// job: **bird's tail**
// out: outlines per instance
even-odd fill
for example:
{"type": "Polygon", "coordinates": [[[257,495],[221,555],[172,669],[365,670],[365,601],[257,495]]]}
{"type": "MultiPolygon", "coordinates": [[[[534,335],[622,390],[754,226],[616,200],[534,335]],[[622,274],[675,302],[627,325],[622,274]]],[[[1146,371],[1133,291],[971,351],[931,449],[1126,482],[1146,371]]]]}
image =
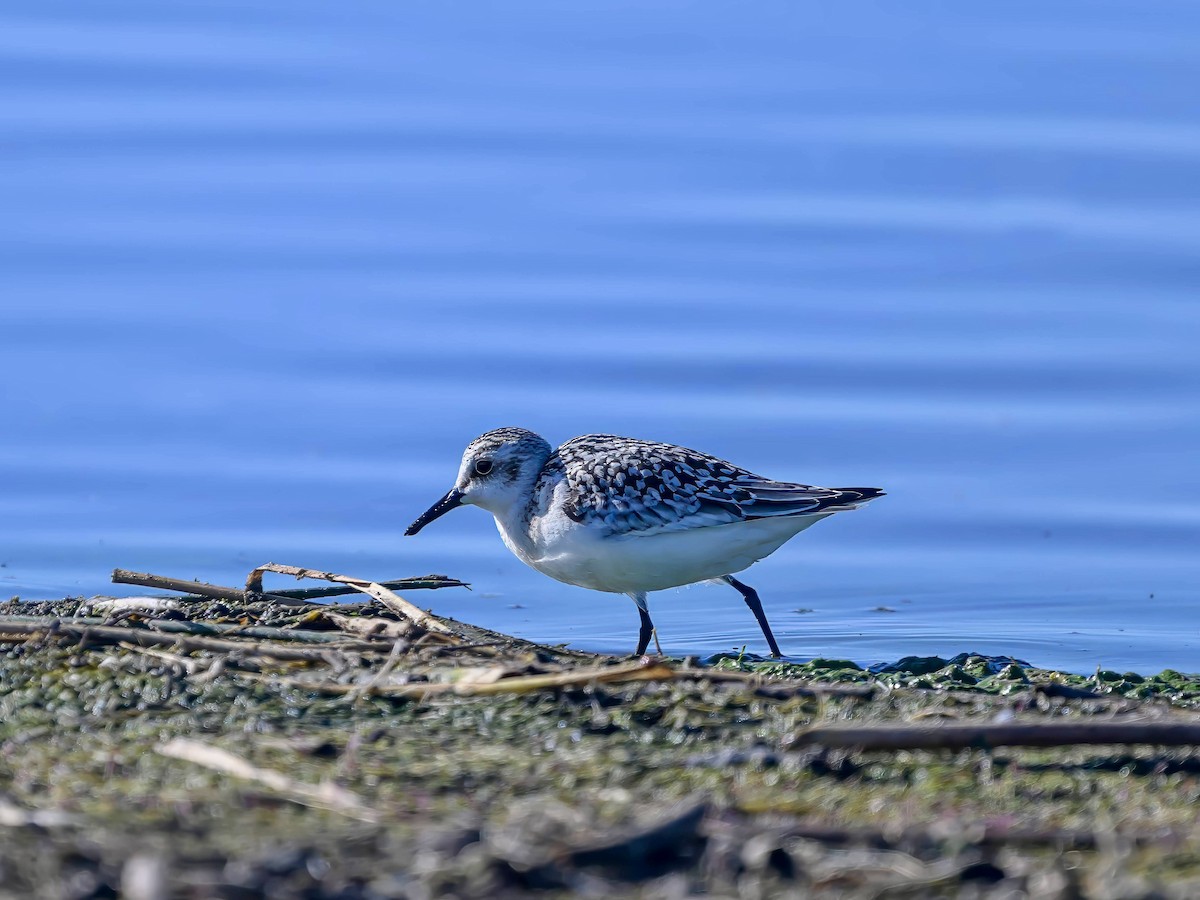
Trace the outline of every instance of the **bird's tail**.
{"type": "Polygon", "coordinates": [[[842,487],[833,489],[833,496],[823,500],[815,512],[834,512],[852,510],[857,508],[872,500],[886,495],[882,489],[870,487],[842,487]]]}

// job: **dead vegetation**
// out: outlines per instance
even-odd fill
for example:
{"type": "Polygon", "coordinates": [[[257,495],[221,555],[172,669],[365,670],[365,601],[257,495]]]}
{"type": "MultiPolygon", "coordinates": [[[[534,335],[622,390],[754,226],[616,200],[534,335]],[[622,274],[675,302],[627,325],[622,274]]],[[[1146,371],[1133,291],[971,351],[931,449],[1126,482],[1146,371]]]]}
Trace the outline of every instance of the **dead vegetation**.
{"type": "Polygon", "coordinates": [[[612,658],[535,644],[435,616],[397,592],[462,584],[435,576],[381,583],[271,564],[255,570],[242,589],[118,571],[121,581],[189,592],[186,596],[4,604],[0,611],[0,891],[14,897],[249,897],[497,897],[540,892],[640,896],[1012,897],[1191,897],[1200,891],[1200,842],[1195,831],[1200,785],[1199,679],[1178,673],[1072,676],[982,657],[907,659],[876,673],[836,659],[793,665],[738,657],[711,661],[612,658]],[[335,587],[304,591],[263,590],[263,573],[323,579],[335,587]],[[356,595],[350,603],[326,604],[331,590],[356,595]]]}

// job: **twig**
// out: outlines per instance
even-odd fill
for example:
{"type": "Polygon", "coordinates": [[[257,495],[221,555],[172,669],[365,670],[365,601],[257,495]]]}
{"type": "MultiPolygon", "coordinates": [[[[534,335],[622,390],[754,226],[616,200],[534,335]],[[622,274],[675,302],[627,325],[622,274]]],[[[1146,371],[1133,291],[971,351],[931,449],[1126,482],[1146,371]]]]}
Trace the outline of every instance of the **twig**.
{"type": "MultiPolygon", "coordinates": [[[[250,600],[245,590],[145,573],[141,573],[115,568],[111,578],[113,582],[168,590],[185,592],[195,598],[213,598],[245,603],[250,600]]],[[[310,600],[353,594],[358,589],[351,585],[320,588],[278,590],[268,594],[259,593],[260,598],[287,606],[305,606],[310,600]]],[[[455,587],[464,587],[470,590],[470,584],[447,576],[433,574],[424,576],[389,580],[377,583],[390,590],[437,589],[455,587]]]]}
{"type": "Polygon", "coordinates": [[[435,686],[460,696],[478,696],[511,693],[525,693],[542,690],[606,683],[622,683],[644,681],[673,680],[679,677],[679,672],[662,663],[645,664],[640,661],[624,665],[595,669],[585,669],[553,674],[543,674],[505,678],[489,683],[475,682],[464,684],[453,683],[435,686]]]}
{"type": "Polygon", "coordinates": [[[416,623],[428,631],[453,635],[453,630],[438,619],[401,598],[378,583],[342,575],[283,564],[267,563],[251,571],[246,583],[246,592],[257,593],[261,591],[263,574],[268,571],[281,574],[291,575],[297,578],[308,578],[331,581],[344,584],[371,596],[395,612],[416,623]]]}
{"type": "Polygon", "coordinates": [[[117,645],[138,654],[176,665],[189,675],[194,674],[198,666],[198,660],[180,655],[147,647],[141,647],[126,641],[121,641],[117,645]]]}
{"type": "MultiPolygon", "coordinates": [[[[444,575],[431,574],[426,576],[405,578],[376,582],[389,590],[433,590],[456,587],[471,588],[470,584],[444,575]]],[[[301,588],[278,590],[271,592],[275,596],[286,597],[294,599],[307,600],[318,599],[355,593],[356,588],[348,585],[319,588],[301,588]]]]}
{"type": "Polygon", "coordinates": [[[179,608],[182,602],[179,598],[160,596],[143,596],[139,597],[103,598],[92,598],[80,605],[78,610],[82,614],[103,613],[108,616],[121,613],[130,613],[144,616],[161,614],[179,608]]]}
{"type": "Polygon", "coordinates": [[[80,624],[53,618],[47,622],[37,624],[0,621],[0,640],[11,640],[10,635],[20,635],[25,639],[30,635],[69,635],[104,644],[112,644],[127,641],[144,646],[158,646],[175,647],[187,650],[206,650],[216,652],[238,652],[287,661],[328,661],[331,652],[380,652],[385,645],[375,642],[344,640],[330,643],[323,649],[275,646],[260,642],[231,640],[187,634],[173,634],[141,628],[80,624]]]}
{"type": "Polygon", "coordinates": [[[414,638],[414,624],[408,620],[398,621],[376,617],[360,616],[351,616],[324,610],[320,614],[322,618],[336,625],[342,632],[364,638],[375,638],[395,640],[399,638],[414,638]]]}
{"type": "Polygon", "coordinates": [[[875,900],[885,896],[893,889],[902,886],[908,888],[927,887],[959,874],[963,867],[947,860],[927,864],[909,854],[894,850],[843,852],[816,862],[808,872],[813,887],[819,890],[834,888],[848,889],[874,887],[869,895],[875,900]]]}
{"type": "Polygon", "coordinates": [[[451,628],[435,617],[429,614],[378,584],[371,583],[358,588],[372,597],[394,612],[407,618],[430,632],[457,637],[451,628]]]}
{"type": "Polygon", "coordinates": [[[359,686],[358,690],[353,691],[346,695],[348,702],[352,705],[357,703],[363,696],[367,696],[395,667],[408,643],[404,637],[397,637],[387,658],[376,674],[367,682],[359,686]]]}
{"type": "MultiPolygon", "coordinates": [[[[209,636],[242,636],[268,640],[275,640],[304,643],[342,643],[346,638],[342,632],[295,629],[227,623],[205,622],[188,620],[152,619],[145,621],[149,628],[161,632],[209,636]]],[[[60,628],[64,626],[101,626],[111,620],[99,617],[73,617],[65,619],[55,617],[14,615],[0,618],[0,633],[33,633],[50,628],[60,628]]],[[[125,632],[142,629],[125,628],[125,632]]]]}
{"type": "MultiPolygon", "coordinates": [[[[442,682],[376,686],[372,691],[375,696],[416,699],[449,694],[460,696],[484,696],[511,693],[521,693],[599,683],[622,683],[642,681],[671,680],[680,677],[680,673],[662,663],[645,664],[638,662],[625,665],[598,669],[579,670],[562,673],[503,678],[491,683],[476,682],[463,684],[442,682]]],[[[253,673],[235,672],[237,676],[327,694],[348,694],[358,690],[358,686],[275,675],[266,676],[253,673]]]]}
{"type": "MultiPolygon", "coordinates": [[[[115,583],[133,584],[141,586],[182,592],[195,595],[244,603],[249,599],[244,590],[209,584],[202,582],[185,580],[150,574],[133,572],[115,568],[110,579],[115,583]]],[[[304,601],[282,595],[262,594],[262,599],[272,601],[285,606],[307,606],[304,601]]]]}
{"type": "Polygon", "coordinates": [[[818,745],[829,748],[856,748],[864,750],[950,750],[1007,746],[1047,747],[1069,745],[1146,744],[1179,746],[1200,744],[1200,721],[1135,721],[1107,720],[1098,722],[992,723],[939,725],[817,726],[799,731],[787,742],[793,746],[818,745]]]}
{"type": "Polygon", "coordinates": [[[198,658],[188,657],[163,651],[148,647],[141,647],[129,642],[123,641],[117,645],[133,653],[175,664],[183,669],[188,679],[197,684],[211,682],[224,673],[227,668],[255,672],[260,671],[260,666],[251,661],[237,658],[230,654],[224,653],[210,657],[198,658]]]}
{"type": "Polygon", "coordinates": [[[486,656],[497,656],[500,652],[496,649],[508,641],[497,640],[483,642],[460,644],[451,644],[430,648],[424,656],[428,658],[435,658],[453,653],[470,652],[480,652],[486,656]]]}
{"type": "Polygon", "coordinates": [[[289,800],[303,805],[333,810],[366,821],[378,821],[378,813],[355,794],[346,789],[329,782],[313,785],[295,780],[277,771],[256,766],[246,760],[227,751],[203,742],[182,738],[176,738],[156,748],[159,754],[189,762],[246,780],[255,782],[283,795],[289,800]]]}

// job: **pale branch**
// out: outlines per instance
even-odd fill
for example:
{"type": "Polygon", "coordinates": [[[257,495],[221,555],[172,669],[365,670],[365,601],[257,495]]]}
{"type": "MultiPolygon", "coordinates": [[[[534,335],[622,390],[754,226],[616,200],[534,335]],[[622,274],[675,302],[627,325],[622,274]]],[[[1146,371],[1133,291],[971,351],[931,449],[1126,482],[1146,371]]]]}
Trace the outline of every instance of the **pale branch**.
{"type": "Polygon", "coordinates": [[[453,630],[436,617],[420,609],[397,595],[379,583],[333,573],[282,564],[268,563],[253,569],[246,580],[246,593],[261,593],[263,574],[268,571],[300,578],[331,581],[347,585],[372,597],[390,609],[429,631],[453,635],[453,630]]]}
{"type": "Polygon", "coordinates": [[[158,753],[261,785],[270,791],[302,805],[332,810],[366,821],[377,821],[378,813],[352,792],[331,782],[314,785],[296,780],[275,770],[262,768],[228,751],[204,742],[183,738],[176,738],[156,747],[158,753]]]}

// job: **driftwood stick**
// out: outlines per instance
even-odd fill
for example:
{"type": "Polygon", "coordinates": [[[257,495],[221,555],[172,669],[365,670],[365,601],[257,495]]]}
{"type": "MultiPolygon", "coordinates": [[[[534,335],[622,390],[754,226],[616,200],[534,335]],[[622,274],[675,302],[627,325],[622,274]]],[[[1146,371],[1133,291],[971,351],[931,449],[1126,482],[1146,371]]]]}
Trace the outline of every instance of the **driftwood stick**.
{"type": "MultiPolygon", "coordinates": [[[[112,582],[181,592],[206,597],[244,603],[248,599],[245,590],[208,584],[203,582],[179,579],[145,573],[139,573],[121,569],[114,569],[111,578],[112,582]]],[[[268,600],[287,606],[307,606],[304,601],[282,595],[262,594],[262,599],[268,600]]]]}
{"type": "Polygon", "coordinates": [[[223,653],[238,652],[288,661],[328,661],[330,653],[346,651],[379,653],[389,646],[385,643],[354,640],[344,640],[329,643],[325,649],[305,648],[177,633],[166,633],[148,629],[84,624],[58,619],[52,619],[43,623],[0,622],[0,639],[13,635],[27,636],[40,634],[76,636],[91,642],[106,644],[117,644],[126,641],[143,646],[159,646],[179,648],[185,650],[204,650],[223,653]]]}
{"type": "MultiPolygon", "coordinates": [[[[434,590],[455,587],[463,587],[470,590],[470,584],[444,575],[431,574],[424,576],[404,578],[378,582],[381,586],[390,590],[434,590]]],[[[273,596],[285,597],[293,599],[308,600],[347,595],[355,593],[357,589],[348,585],[342,586],[336,585],[322,588],[303,588],[276,590],[272,592],[273,596]]]]}
{"type": "Polygon", "coordinates": [[[371,596],[392,610],[417,624],[428,631],[452,635],[454,631],[438,619],[398,596],[380,584],[363,579],[283,564],[267,563],[251,571],[246,583],[246,592],[257,593],[261,591],[263,574],[267,571],[302,578],[331,581],[347,585],[371,596]]]}
{"type": "Polygon", "coordinates": [[[1200,745],[1200,720],[1132,721],[1111,719],[1097,722],[1018,722],[940,725],[931,724],[919,725],[907,724],[863,726],[819,725],[799,731],[787,742],[792,746],[817,745],[829,748],[855,748],[865,750],[952,750],[1006,746],[1051,747],[1069,745],[1145,744],[1180,746],[1200,745]]]}

